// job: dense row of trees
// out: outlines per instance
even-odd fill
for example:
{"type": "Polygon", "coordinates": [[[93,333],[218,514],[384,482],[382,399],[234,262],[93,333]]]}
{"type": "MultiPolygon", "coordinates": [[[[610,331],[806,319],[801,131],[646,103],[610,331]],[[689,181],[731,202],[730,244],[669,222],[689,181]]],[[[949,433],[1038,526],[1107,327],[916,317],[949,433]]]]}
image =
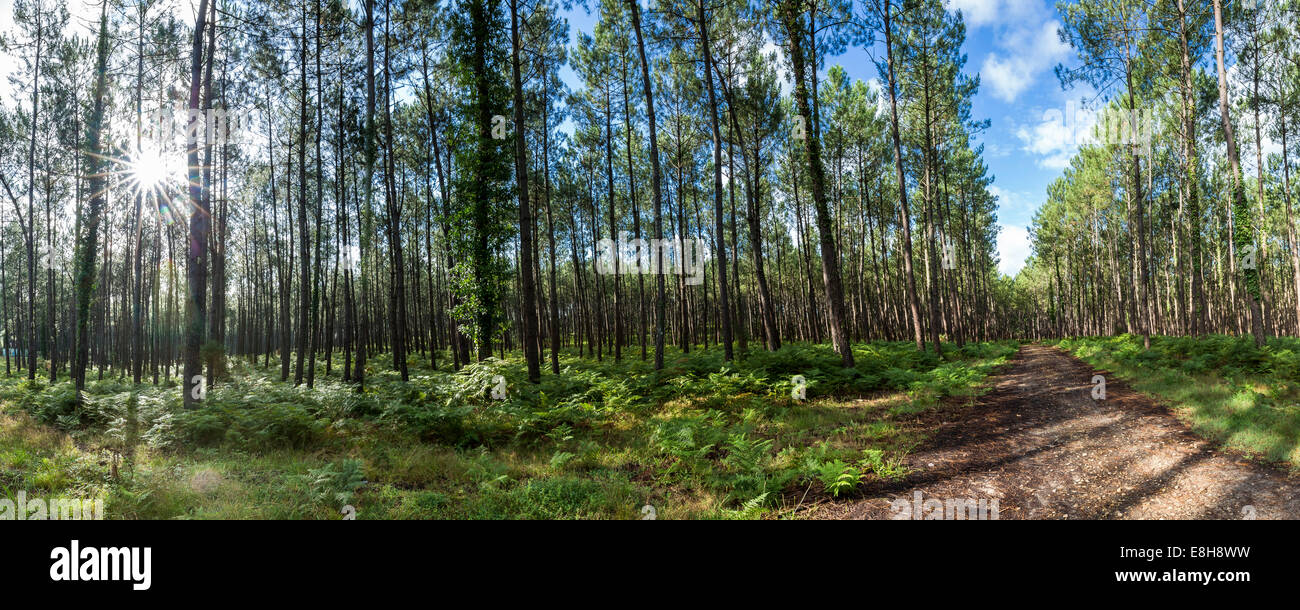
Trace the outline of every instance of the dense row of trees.
{"type": "Polygon", "coordinates": [[[1300,248],[1296,236],[1290,166],[1300,103],[1300,50],[1295,37],[1300,17],[1295,3],[1194,3],[1183,0],[1164,0],[1152,4],[1121,1],[1064,5],[1066,38],[1079,53],[1081,68],[1057,70],[1063,85],[1084,81],[1106,94],[1105,119],[1092,142],[1080,148],[1062,177],[1049,187],[1048,199],[1033,222],[1034,254],[1021,278],[1020,307],[1038,313],[1024,317],[1040,335],[1123,333],[1194,335],[1210,333],[1252,334],[1261,345],[1266,336],[1300,333],[1300,248]]]}
{"type": "MultiPolygon", "coordinates": [[[[71,21],[62,0],[18,0],[5,48],[22,63],[13,78],[22,97],[0,106],[0,167],[6,199],[0,219],[0,306],[6,370],[84,384],[88,373],[156,383],[180,375],[187,405],[198,405],[206,385],[221,382],[228,355],[278,370],[281,379],[311,385],[324,373],[364,387],[367,366],[390,367],[406,380],[411,362],[456,369],[475,360],[521,352],[531,378],[558,373],[560,350],[595,358],[664,360],[664,350],[719,346],[725,356],[795,341],[828,342],[852,365],[851,342],[879,338],[915,341],[918,350],[1043,328],[1037,295],[996,274],[996,202],[976,138],[989,124],[970,115],[979,80],[965,72],[963,17],[936,0],[660,0],[593,0],[594,29],[575,36],[553,0],[291,0],[264,2],[201,0],[192,12],[162,0],[106,0],[90,40],[71,21]],[[601,242],[699,240],[703,275],[638,273],[635,252],[603,267],[601,242]],[[869,49],[876,65],[844,69],[833,62],[851,44],[869,49]],[[178,105],[179,138],[153,117],[178,105]]],[[[1130,214],[1104,210],[1110,237],[1092,241],[1049,216],[1067,205],[1081,168],[1071,170],[1040,219],[1038,258],[1027,273],[1046,289],[1050,323],[1085,331],[1083,298],[1109,300],[1111,293],[1093,289],[1087,257],[1127,265],[1129,234],[1176,232],[1195,223],[1169,225],[1179,149],[1158,150],[1155,169],[1140,174],[1130,214]],[[1044,282],[1048,261],[1064,265],[1072,283],[1044,282]]],[[[1172,319],[1122,285],[1101,329],[1135,308],[1157,320],[1172,319]]],[[[1171,64],[1153,61],[1128,105],[1156,100],[1157,84],[1175,91],[1179,75],[1152,72],[1171,64]]],[[[1279,275],[1261,274],[1268,312],[1283,304],[1279,275]]],[[[689,251],[654,249],[655,268],[680,267],[689,251]]],[[[1203,115],[1203,75],[1195,73],[1192,100],[1203,115]]],[[[1222,186],[1205,170],[1202,200],[1222,186]]],[[[1152,277],[1153,303],[1174,302],[1152,277]]],[[[1194,66],[1205,47],[1198,28],[1191,44],[1194,66]]],[[[1211,318],[1223,326],[1237,319],[1219,308],[1211,318]]],[[[1260,260],[1282,257],[1285,248],[1267,248],[1260,260]]],[[[1162,4],[1164,28],[1177,21],[1162,4]]]]}

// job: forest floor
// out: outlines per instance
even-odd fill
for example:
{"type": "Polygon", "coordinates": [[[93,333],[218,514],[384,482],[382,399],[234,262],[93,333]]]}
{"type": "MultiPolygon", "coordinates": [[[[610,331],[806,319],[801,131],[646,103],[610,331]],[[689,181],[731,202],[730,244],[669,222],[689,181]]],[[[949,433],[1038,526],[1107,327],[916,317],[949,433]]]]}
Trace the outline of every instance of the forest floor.
{"type": "Polygon", "coordinates": [[[998,519],[1300,519],[1300,476],[1233,452],[1219,451],[1214,442],[1197,436],[1182,419],[1122,381],[1052,346],[1024,345],[1006,370],[990,379],[991,391],[975,400],[973,407],[929,411],[936,432],[905,459],[913,474],[895,482],[878,481],[861,489],[864,498],[854,502],[822,503],[805,513],[805,517],[867,519],[905,518],[929,514],[911,508],[918,498],[933,508],[950,499],[997,500],[998,519]],[[1105,399],[1094,401],[1092,378],[1098,373],[1106,375],[1105,399]]]}
{"type": "Polygon", "coordinates": [[[856,366],[848,369],[827,345],[789,344],[776,351],[753,349],[725,363],[720,349],[669,350],[663,371],[629,351],[621,363],[564,353],[562,374],[545,374],[539,384],[528,384],[521,359],[488,359],[454,371],[429,369],[417,354],[408,359],[412,379],[403,382],[381,354],[369,360],[364,393],[321,364],[314,389],[280,380],[277,363],[227,357],[227,375],[208,392],[202,409],[185,410],[175,378],[136,385],[122,378],[120,370],[88,382],[81,402],[71,384],[0,376],[0,499],[47,497],[103,498],[105,516],[115,519],[385,519],[743,519],[797,517],[801,508],[821,502],[852,502],[863,482],[906,476],[900,461],[929,435],[926,412],[968,406],[1020,345],[1011,341],[971,343],[935,355],[904,341],[854,344],[856,366]],[[503,380],[508,392],[499,400],[488,392],[503,380]],[[794,396],[801,377],[807,396],[794,396]]]}
{"type": "Polygon", "coordinates": [[[1003,341],[946,347],[942,356],[902,341],[854,344],[856,367],[846,369],[828,345],[795,344],[773,352],[755,349],[728,364],[716,348],[669,354],[662,372],[631,355],[616,363],[565,353],[562,372],[528,385],[519,358],[478,362],[456,372],[430,369],[413,356],[411,381],[402,382],[383,356],[371,359],[364,393],[339,378],[338,368],[317,377],[315,389],[280,381],[277,364],[228,357],[229,377],[209,390],[203,409],[185,411],[175,379],[135,386],[115,372],[89,382],[82,402],[71,385],[0,376],[0,499],[43,497],[103,498],[108,519],[338,519],[351,513],[361,519],[727,519],[890,518],[930,516],[934,507],[972,519],[1300,518],[1300,341],[1276,337],[1260,349],[1245,337],[1153,337],[1150,350],[1135,335],[1066,339],[1053,346],[1003,341]],[[500,378],[511,388],[501,400],[488,395],[500,378]],[[1106,378],[1106,396],[1092,399],[1097,374],[1106,378]],[[794,397],[798,377],[805,377],[807,397],[794,397]]]}

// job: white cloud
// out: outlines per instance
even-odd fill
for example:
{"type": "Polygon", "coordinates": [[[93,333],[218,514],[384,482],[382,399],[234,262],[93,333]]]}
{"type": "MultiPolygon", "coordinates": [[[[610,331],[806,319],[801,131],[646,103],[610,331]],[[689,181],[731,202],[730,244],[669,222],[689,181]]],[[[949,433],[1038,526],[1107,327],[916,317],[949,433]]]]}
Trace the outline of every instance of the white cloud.
{"type": "Polygon", "coordinates": [[[1026,61],[1023,57],[1004,60],[995,52],[991,52],[985,60],[981,72],[984,81],[991,86],[993,92],[998,98],[1011,103],[1024,90],[1028,87],[1032,78],[1025,66],[1026,61]]]}
{"type": "Polygon", "coordinates": [[[961,10],[965,23],[970,28],[974,28],[1022,22],[1028,17],[1039,17],[1047,12],[1039,0],[946,0],[946,7],[950,10],[961,10]]]}
{"type": "Polygon", "coordinates": [[[1039,157],[1037,162],[1040,167],[1051,169],[1064,169],[1068,164],[1070,158],[1078,148],[1078,142],[1070,121],[1062,120],[1060,110],[1052,109],[1045,112],[1039,123],[1032,125],[1020,125],[1016,130],[1016,136],[1023,142],[1022,150],[1039,157]]]}
{"type": "Polygon", "coordinates": [[[1028,232],[1026,227],[1014,225],[999,225],[999,231],[997,241],[999,261],[998,267],[1000,272],[1009,276],[1013,276],[1021,270],[1032,250],[1028,232]]]}
{"type": "Polygon", "coordinates": [[[995,23],[999,14],[999,0],[951,0],[948,4],[949,10],[961,10],[966,23],[971,28],[979,27],[995,23]]]}
{"type": "MultiPolygon", "coordinates": [[[[1021,142],[1023,151],[1039,157],[1036,162],[1040,167],[1056,170],[1064,169],[1081,145],[1097,142],[1095,130],[1098,123],[1098,110],[1084,107],[1076,101],[1066,100],[1061,107],[1048,108],[1042,112],[1037,123],[1020,124],[1016,125],[1014,119],[1009,120],[1014,126],[1014,133],[1021,142]]],[[[1114,126],[1119,117],[1115,115],[1109,115],[1112,121],[1106,124],[1114,126]]]]}
{"type": "Polygon", "coordinates": [[[987,189],[989,193],[998,198],[999,204],[999,209],[1003,210],[1018,211],[1027,211],[1032,210],[1035,206],[1031,203],[1028,194],[1007,190],[995,185],[990,185],[987,189]]]}
{"type": "Polygon", "coordinates": [[[998,45],[1001,51],[993,51],[986,57],[981,70],[982,79],[989,84],[994,95],[1006,102],[1011,103],[1048,69],[1068,57],[1070,48],[1060,41],[1056,33],[1061,24],[1053,19],[1031,26],[1009,26],[1003,33],[998,45]]]}

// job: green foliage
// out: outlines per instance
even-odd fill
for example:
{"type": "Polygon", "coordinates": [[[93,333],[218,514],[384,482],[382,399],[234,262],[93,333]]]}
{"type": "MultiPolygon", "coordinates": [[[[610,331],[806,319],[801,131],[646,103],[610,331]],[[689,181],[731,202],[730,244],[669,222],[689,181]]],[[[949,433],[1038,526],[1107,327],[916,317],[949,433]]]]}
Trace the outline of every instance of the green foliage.
{"type": "Polygon", "coordinates": [[[771,492],[765,492],[744,502],[738,510],[723,510],[722,517],[738,520],[752,520],[761,518],[767,512],[766,506],[770,501],[771,492]]]}
{"type": "Polygon", "coordinates": [[[379,421],[392,422],[396,425],[412,432],[424,440],[441,442],[452,445],[462,445],[476,439],[466,428],[466,420],[474,409],[470,406],[450,407],[423,405],[400,402],[395,402],[387,406],[379,417],[379,421]]]}
{"type": "Polygon", "coordinates": [[[279,447],[304,448],[322,439],[328,421],[314,417],[305,407],[290,403],[243,405],[214,402],[199,410],[183,411],[176,416],[182,443],[198,446],[222,444],[242,448],[274,448],[279,447]]]}
{"type": "Polygon", "coordinates": [[[21,405],[27,409],[38,421],[67,430],[75,429],[84,425],[95,423],[94,413],[84,413],[76,398],[75,388],[69,383],[55,384],[48,389],[32,384],[33,389],[40,387],[41,389],[27,395],[21,405]]]}
{"type": "Polygon", "coordinates": [[[509,282],[510,274],[502,258],[493,254],[502,250],[515,229],[512,218],[508,186],[511,180],[508,140],[492,138],[490,120],[508,105],[509,91],[505,79],[506,56],[503,46],[489,42],[505,28],[499,0],[462,0],[448,13],[449,37],[452,58],[449,67],[458,87],[457,105],[451,138],[458,171],[453,175],[454,207],[443,221],[464,229],[448,233],[457,263],[451,270],[451,289],[459,299],[451,313],[465,333],[477,344],[489,342],[499,329],[503,286],[509,282]]]}
{"type": "Polygon", "coordinates": [[[314,496],[318,501],[327,503],[331,502],[341,505],[352,504],[355,493],[367,484],[364,474],[364,470],[362,462],[356,459],[345,459],[340,462],[327,464],[320,468],[309,470],[308,479],[314,496]]]}
{"type": "Polygon", "coordinates": [[[888,457],[883,450],[872,448],[863,450],[863,457],[859,464],[864,470],[873,473],[882,479],[891,480],[898,480],[906,476],[908,470],[903,463],[904,455],[898,454],[888,457]]]}
{"type": "Polygon", "coordinates": [[[855,467],[837,459],[831,461],[815,465],[816,476],[824,486],[826,492],[838,497],[842,493],[854,491],[859,483],[862,475],[861,471],[855,467]]]}
{"type": "Polygon", "coordinates": [[[825,491],[835,497],[855,491],[859,485],[873,475],[883,480],[898,480],[907,475],[908,470],[903,464],[904,454],[900,453],[889,455],[882,449],[873,447],[862,450],[860,458],[853,462],[847,462],[828,447],[827,443],[821,443],[811,449],[805,458],[803,469],[804,475],[815,479],[822,484],[825,491]]]}
{"type": "Polygon", "coordinates": [[[1124,365],[1150,369],[1176,368],[1191,373],[1213,371],[1230,376],[1253,375],[1272,371],[1291,372],[1297,360],[1294,354],[1300,347],[1300,341],[1288,338],[1273,339],[1263,348],[1256,348],[1251,338],[1214,335],[1199,338],[1191,337],[1153,337],[1151,350],[1143,350],[1141,336],[1125,334],[1112,337],[1065,339],[1058,344],[1082,357],[1093,357],[1103,354],[1124,365]]]}
{"type": "Polygon", "coordinates": [[[458,513],[457,517],[487,519],[586,519],[608,517],[631,519],[641,504],[635,488],[627,482],[616,478],[604,479],[586,479],[566,476],[544,479],[532,479],[508,488],[493,488],[485,490],[480,500],[471,504],[466,512],[458,513]]]}
{"type": "Polygon", "coordinates": [[[726,454],[721,461],[723,469],[718,479],[718,484],[729,491],[728,498],[744,502],[751,501],[759,497],[770,498],[772,492],[782,490],[794,477],[794,473],[770,469],[773,442],[771,439],[749,438],[746,433],[730,434],[725,445],[726,454]]]}
{"type": "Polygon", "coordinates": [[[219,342],[210,340],[202,345],[200,349],[200,356],[201,360],[205,365],[214,380],[228,379],[227,360],[225,353],[225,348],[223,344],[219,342]]]}
{"type": "Polygon", "coordinates": [[[112,514],[153,518],[224,515],[268,518],[338,518],[338,503],[354,504],[366,518],[551,518],[596,517],[638,518],[641,505],[669,503],[660,514],[755,519],[797,503],[810,484],[829,498],[850,496],[867,481],[904,476],[902,461],[915,436],[901,431],[900,414],[932,407],[938,397],[967,392],[1017,347],[1013,343],[973,344],[938,356],[901,341],[854,345],[857,367],[845,369],[829,346],[791,344],[774,353],[755,349],[724,365],[716,348],[670,357],[662,372],[634,358],[617,363],[565,357],[562,375],[544,375],[540,384],[526,382],[521,361],[486,359],[453,372],[413,367],[410,382],[401,382],[392,371],[374,370],[363,394],[331,377],[318,376],[315,388],[294,387],[242,359],[229,359],[230,379],[216,383],[199,410],[185,411],[176,383],[137,386],[112,380],[90,383],[79,404],[69,385],[0,380],[0,400],[19,406],[45,425],[62,426],[84,446],[125,455],[140,447],[129,477],[113,480],[97,453],[75,458],[50,452],[6,451],[0,458],[21,472],[23,486],[88,487],[89,493],[104,493],[112,514]],[[837,397],[853,401],[883,392],[895,397],[870,410],[843,407],[837,397]],[[806,378],[809,399],[797,402],[789,395],[795,374],[806,378]],[[498,375],[506,380],[506,397],[494,399],[490,391],[498,375]],[[211,472],[214,483],[194,480],[195,472],[211,472]]]}
{"type": "Polygon", "coordinates": [[[714,409],[701,414],[676,417],[660,422],[651,430],[650,443],[664,452],[688,463],[697,462],[706,458],[726,439],[726,423],[724,414],[714,409]]]}

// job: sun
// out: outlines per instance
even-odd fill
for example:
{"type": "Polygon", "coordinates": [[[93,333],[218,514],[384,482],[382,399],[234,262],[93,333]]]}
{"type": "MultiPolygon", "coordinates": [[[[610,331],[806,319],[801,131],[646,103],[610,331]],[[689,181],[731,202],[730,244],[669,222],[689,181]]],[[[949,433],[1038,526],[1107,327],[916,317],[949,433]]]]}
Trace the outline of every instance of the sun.
{"type": "Polygon", "coordinates": [[[148,192],[163,188],[178,175],[174,161],[156,146],[144,145],[134,155],[129,164],[129,173],[137,188],[144,192],[148,192]]]}

